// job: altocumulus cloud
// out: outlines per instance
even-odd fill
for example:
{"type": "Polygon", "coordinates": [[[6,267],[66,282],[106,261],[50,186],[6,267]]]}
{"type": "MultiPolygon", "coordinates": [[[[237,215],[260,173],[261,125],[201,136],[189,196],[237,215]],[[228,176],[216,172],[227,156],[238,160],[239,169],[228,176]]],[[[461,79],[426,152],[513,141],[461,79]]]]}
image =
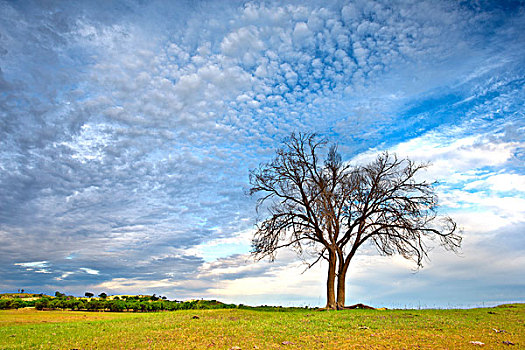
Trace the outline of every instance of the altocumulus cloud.
{"type": "Polygon", "coordinates": [[[345,158],[355,162],[364,161],[383,148],[434,164],[427,176],[437,180],[444,211],[453,215],[466,230],[463,257],[445,255],[436,248],[428,267],[413,275],[403,259],[377,257],[372,249],[365,250],[351,272],[349,298],[395,305],[418,299],[429,305],[523,300],[524,285],[519,276],[519,266],[523,266],[525,214],[524,124],[525,8],[516,2],[459,3],[452,1],[419,1],[301,2],[231,1],[101,2],[53,4],[0,2],[0,38],[0,288],[51,292],[58,289],[80,294],[89,289],[109,292],[162,293],[174,298],[217,297],[226,301],[260,303],[323,303],[323,265],[300,276],[304,267],[285,251],[275,264],[255,263],[248,256],[251,230],[256,217],[254,200],[245,196],[249,168],[269,159],[282,138],[292,131],[316,131],[339,143],[345,158]]]}

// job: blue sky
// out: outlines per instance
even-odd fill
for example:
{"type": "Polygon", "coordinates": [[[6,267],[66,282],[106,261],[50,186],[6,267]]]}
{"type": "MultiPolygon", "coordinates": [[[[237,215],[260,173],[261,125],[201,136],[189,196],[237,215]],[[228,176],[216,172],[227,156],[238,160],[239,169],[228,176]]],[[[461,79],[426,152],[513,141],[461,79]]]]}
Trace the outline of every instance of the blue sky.
{"type": "Polygon", "coordinates": [[[315,131],[339,144],[344,159],[358,164],[369,160],[382,149],[434,164],[424,176],[437,182],[442,212],[453,216],[465,232],[461,256],[434,249],[425,267],[415,274],[413,264],[398,257],[381,257],[370,247],[365,247],[349,269],[347,301],[389,306],[466,306],[525,300],[525,287],[522,270],[525,265],[525,3],[517,1],[399,1],[269,2],[255,1],[168,1],[0,2],[0,291],[23,289],[35,292],[157,293],[176,299],[211,298],[243,304],[323,305],[325,266],[321,265],[303,273],[305,267],[291,252],[281,251],[275,263],[252,261],[249,251],[256,215],[254,199],[246,196],[249,170],[270,159],[283,138],[293,131],[315,131]]]}

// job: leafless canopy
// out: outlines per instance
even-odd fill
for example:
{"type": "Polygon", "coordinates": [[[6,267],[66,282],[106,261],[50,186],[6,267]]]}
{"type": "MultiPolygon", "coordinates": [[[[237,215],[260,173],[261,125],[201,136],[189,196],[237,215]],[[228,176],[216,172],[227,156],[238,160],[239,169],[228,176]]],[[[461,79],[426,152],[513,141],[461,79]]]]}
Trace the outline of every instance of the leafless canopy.
{"type": "Polygon", "coordinates": [[[258,209],[264,208],[268,214],[258,225],[252,243],[254,255],[259,258],[268,257],[273,260],[278,249],[282,247],[293,247],[299,254],[306,250],[316,252],[317,258],[311,265],[323,258],[329,261],[338,277],[344,300],[344,280],[349,263],[360,246],[367,242],[373,242],[380,253],[387,255],[399,254],[421,266],[430,249],[427,242],[437,239],[445,249],[455,251],[460,247],[461,238],[457,233],[456,223],[449,217],[438,217],[436,213],[437,199],[433,184],[415,178],[429,164],[417,164],[408,159],[401,159],[386,152],[378,155],[374,161],[364,166],[351,165],[342,161],[335,144],[327,148],[327,142],[314,134],[292,134],[284,143],[271,162],[262,164],[250,173],[251,195],[259,194],[258,209]]]}

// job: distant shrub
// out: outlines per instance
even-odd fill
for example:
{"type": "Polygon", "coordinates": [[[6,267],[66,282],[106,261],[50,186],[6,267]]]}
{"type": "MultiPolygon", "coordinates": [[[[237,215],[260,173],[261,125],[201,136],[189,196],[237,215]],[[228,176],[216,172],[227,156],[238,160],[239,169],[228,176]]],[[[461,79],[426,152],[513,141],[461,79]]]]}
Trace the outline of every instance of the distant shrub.
{"type": "Polygon", "coordinates": [[[115,312],[120,312],[127,308],[126,307],[125,303],[119,300],[112,300],[112,301],[107,304],[109,304],[108,306],[109,310],[115,312]]]}
{"type": "Polygon", "coordinates": [[[50,306],[50,300],[47,298],[40,298],[42,299],[38,299],[35,303],[35,308],[38,310],[42,310],[45,308],[49,308],[50,306]]]}
{"type": "Polygon", "coordinates": [[[8,299],[0,299],[0,309],[9,309],[10,307],[10,300],[8,299]]]}

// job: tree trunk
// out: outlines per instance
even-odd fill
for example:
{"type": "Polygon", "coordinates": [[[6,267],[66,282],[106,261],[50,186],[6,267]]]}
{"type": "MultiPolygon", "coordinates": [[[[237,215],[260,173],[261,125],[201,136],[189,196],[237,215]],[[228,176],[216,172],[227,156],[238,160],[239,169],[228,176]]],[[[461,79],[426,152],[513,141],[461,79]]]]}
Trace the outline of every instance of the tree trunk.
{"type": "Polygon", "coordinates": [[[335,252],[329,252],[329,262],[327,282],[327,300],[326,309],[336,309],[335,289],[334,287],[335,283],[336,271],[336,263],[337,261],[335,252]]]}
{"type": "Polygon", "coordinates": [[[340,262],[340,267],[338,272],[337,281],[337,309],[341,310],[345,308],[345,291],[346,283],[345,285],[347,271],[349,266],[350,258],[351,257],[347,257],[347,261],[345,263],[342,259],[340,262]]]}
{"type": "Polygon", "coordinates": [[[341,272],[338,274],[337,283],[337,309],[344,309],[345,303],[345,280],[346,272],[342,273],[341,272]]]}

